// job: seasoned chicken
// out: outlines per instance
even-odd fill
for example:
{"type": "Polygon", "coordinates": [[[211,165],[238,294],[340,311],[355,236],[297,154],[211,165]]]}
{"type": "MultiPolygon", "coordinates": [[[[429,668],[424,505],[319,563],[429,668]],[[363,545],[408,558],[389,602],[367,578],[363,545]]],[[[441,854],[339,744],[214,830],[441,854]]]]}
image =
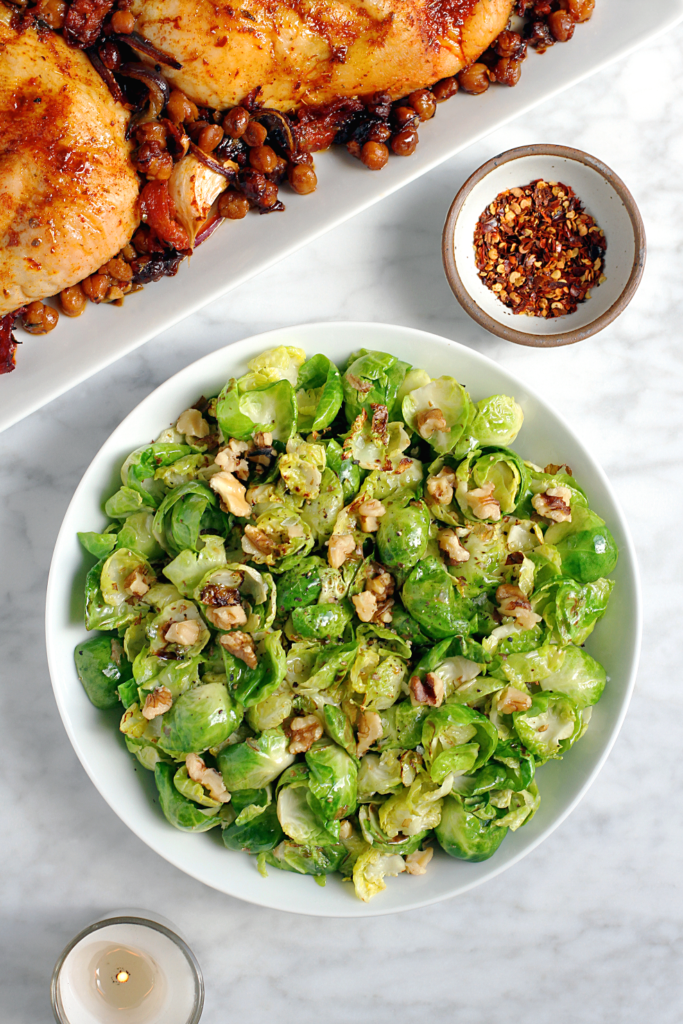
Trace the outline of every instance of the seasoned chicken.
{"type": "Polygon", "coordinates": [[[49,31],[29,29],[20,34],[10,26],[10,11],[0,1],[0,316],[28,302],[54,294],[82,280],[115,255],[131,236],[139,221],[137,206],[139,181],[130,158],[131,146],[124,138],[129,114],[115,101],[83,52],[69,48],[61,37],[49,31]]]}
{"type": "Polygon", "coordinates": [[[261,0],[246,0],[238,4],[221,0],[134,0],[131,10],[137,18],[136,31],[183,63],[180,71],[164,70],[169,80],[198,104],[221,108],[237,104],[259,86],[258,101],[265,106],[285,111],[298,106],[325,104],[337,98],[387,91],[394,99],[456,73],[476,59],[503,30],[512,12],[513,0],[261,0]]]}

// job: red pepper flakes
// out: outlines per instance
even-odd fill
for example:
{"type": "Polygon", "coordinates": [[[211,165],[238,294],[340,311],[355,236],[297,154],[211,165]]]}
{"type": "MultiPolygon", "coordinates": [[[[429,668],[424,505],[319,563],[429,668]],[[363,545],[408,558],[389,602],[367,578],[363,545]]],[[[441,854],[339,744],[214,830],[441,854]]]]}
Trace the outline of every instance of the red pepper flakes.
{"type": "Polygon", "coordinates": [[[482,282],[515,314],[553,318],[576,312],[578,304],[590,298],[590,289],[604,281],[603,266],[607,244],[604,234],[571,188],[561,183],[536,179],[527,185],[500,193],[481,215],[473,235],[477,269],[482,282]]]}

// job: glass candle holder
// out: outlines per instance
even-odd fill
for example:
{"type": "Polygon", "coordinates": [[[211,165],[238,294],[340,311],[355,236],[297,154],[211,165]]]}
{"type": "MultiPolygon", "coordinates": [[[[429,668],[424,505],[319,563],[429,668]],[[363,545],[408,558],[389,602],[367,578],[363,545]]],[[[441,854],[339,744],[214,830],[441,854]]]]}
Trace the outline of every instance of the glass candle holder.
{"type": "Polygon", "coordinates": [[[61,1024],[197,1024],[201,1016],[204,998],[204,988],[201,970],[192,950],[164,919],[146,912],[142,913],[121,911],[98,921],[86,928],[69,943],[57,961],[51,980],[51,1003],[56,1020],[61,1024]]]}

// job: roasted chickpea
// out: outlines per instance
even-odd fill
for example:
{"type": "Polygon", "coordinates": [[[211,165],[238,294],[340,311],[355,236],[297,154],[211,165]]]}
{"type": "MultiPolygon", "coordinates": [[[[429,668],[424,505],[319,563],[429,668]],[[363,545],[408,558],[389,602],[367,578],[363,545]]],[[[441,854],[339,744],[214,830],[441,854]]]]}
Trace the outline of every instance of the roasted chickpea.
{"type": "Polygon", "coordinates": [[[476,95],[481,94],[488,90],[490,83],[490,78],[489,69],[483,63],[476,63],[467,68],[458,75],[459,86],[466,92],[476,95]]]}
{"type": "Polygon", "coordinates": [[[408,97],[408,101],[411,106],[419,116],[421,121],[425,121],[430,119],[434,116],[436,109],[436,101],[431,91],[427,89],[413,91],[408,97]]]}
{"type": "Polygon", "coordinates": [[[294,192],[301,195],[309,194],[315,190],[317,186],[317,177],[315,171],[312,166],[302,164],[300,165],[290,165],[288,169],[287,175],[289,183],[294,192]]]}
{"type": "Polygon", "coordinates": [[[406,128],[391,138],[391,148],[394,153],[399,156],[410,156],[415,150],[419,140],[417,131],[411,128],[406,128]]]}
{"type": "Polygon", "coordinates": [[[590,19],[594,12],[595,0],[560,0],[560,7],[564,10],[568,11],[576,22],[584,22],[590,19]]]}
{"type": "Polygon", "coordinates": [[[346,147],[349,154],[358,159],[362,158],[361,157],[361,146],[359,142],[355,139],[351,139],[346,143],[346,147]]]}
{"type": "Polygon", "coordinates": [[[86,297],[79,283],[75,285],[64,289],[59,294],[62,310],[68,317],[77,317],[84,311],[87,301],[86,297]]]}
{"type": "Polygon", "coordinates": [[[496,81],[501,84],[509,87],[513,87],[517,85],[521,76],[522,66],[519,60],[512,58],[501,58],[495,66],[494,71],[496,81]]]}
{"type": "Polygon", "coordinates": [[[131,12],[127,11],[117,10],[113,14],[111,20],[111,27],[115,33],[126,34],[130,34],[134,31],[135,25],[135,19],[131,12]]]}
{"type": "Polygon", "coordinates": [[[550,14],[548,18],[548,25],[555,40],[562,42],[568,41],[573,37],[576,22],[569,11],[558,10],[550,14]]]}
{"type": "Polygon", "coordinates": [[[154,141],[165,147],[167,135],[166,128],[158,122],[147,122],[136,127],[133,133],[134,137],[139,144],[154,141]]]}
{"type": "Polygon", "coordinates": [[[253,168],[265,174],[273,173],[277,169],[278,158],[276,153],[270,146],[264,145],[251,147],[249,154],[249,162],[253,168]]]}
{"type": "Polygon", "coordinates": [[[414,127],[419,121],[419,116],[415,110],[409,106],[401,106],[394,108],[393,117],[395,123],[399,129],[407,127],[414,127]]]}
{"type": "Polygon", "coordinates": [[[244,107],[236,106],[223,117],[222,125],[225,133],[233,139],[241,138],[244,134],[250,121],[250,116],[248,111],[244,107]]]}
{"type": "Polygon", "coordinates": [[[112,40],[105,40],[100,46],[98,50],[99,55],[104,65],[110,70],[116,70],[120,67],[122,60],[120,50],[117,44],[112,40]]]}
{"type": "Polygon", "coordinates": [[[121,258],[125,259],[126,261],[130,261],[134,259],[136,255],[136,251],[131,243],[126,243],[128,244],[124,245],[119,254],[121,258]]]}
{"type": "Polygon", "coordinates": [[[386,122],[378,122],[372,126],[367,135],[366,141],[384,142],[391,137],[391,129],[386,122]]]}
{"type": "Polygon", "coordinates": [[[249,202],[246,196],[233,190],[225,191],[220,197],[218,204],[218,212],[221,217],[229,219],[241,219],[245,217],[249,210],[249,202]]]}
{"type": "Polygon", "coordinates": [[[81,284],[82,289],[89,300],[95,303],[100,303],[104,300],[111,285],[111,281],[107,275],[98,272],[85,279],[81,284]]]}
{"type": "Polygon", "coordinates": [[[267,129],[261,123],[254,121],[250,121],[242,137],[245,143],[251,147],[258,147],[263,146],[267,137],[267,129]]]}
{"type": "Polygon", "coordinates": [[[258,200],[258,204],[261,208],[268,209],[274,206],[278,200],[278,186],[273,182],[266,180],[262,195],[258,200]]]}
{"type": "Polygon", "coordinates": [[[386,145],[383,143],[368,141],[362,147],[360,153],[360,159],[369,170],[381,170],[386,164],[389,157],[389,151],[386,145]]]}
{"type": "Polygon", "coordinates": [[[24,329],[29,333],[36,335],[40,335],[48,333],[55,327],[58,321],[59,317],[58,311],[52,307],[44,305],[41,301],[34,301],[29,304],[23,314],[22,321],[24,329]]]}
{"type": "Polygon", "coordinates": [[[432,88],[432,93],[437,103],[445,102],[459,91],[459,84],[457,78],[451,77],[437,82],[432,88]]]}
{"type": "Polygon", "coordinates": [[[153,140],[142,144],[134,155],[134,162],[137,170],[151,180],[167,181],[173,172],[173,160],[171,154],[161,147],[161,144],[153,140]]]}
{"type": "Polygon", "coordinates": [[[64,24],[66,15],[67,5],[63,0],[41,0],[35,9],[34,7],[34,12],[40,20],[44,22],[54,30],[58,30],[62,28],[64,24]]]}
{"type": "Polygon", "coordinates": [[[185,94],[179,90],[173,89],[170,94],[166,107],[167,112],[170,120],[177,124],[195,121],[199,116],[197,106],[185,96],[185,94]]]}
{"type": "Polygon", "coordinates": [[[132,280],[133,276],[133,271],[129,264],[123,259],[117,257],[111,260],[101,269],[118,282],[128,282],[132,280]]]}
{"type": "Polygon", "coordinates": [[[520,34],[509,30],[504,30],[498,37],[494,45],[495,52],[501,57],[513,57],[517,55],[519,51],[523,46],[523,41],[520,34]]]}
{"type": "Polygon", "coordinates": [[[392,102],[390,94],[386,92],[376,92],[369,97],[366,101],[366,108],[370,113],[383,118],[388,118],[391,112],[392,102]]]}
{"type": "Polygon", "coordinates": [[[208,154],[213,152],[222,140],[224,132],[220,126],[216,125],[210,125],[201,129],[197,140],[197,144],[202,151],[208,154]]]}

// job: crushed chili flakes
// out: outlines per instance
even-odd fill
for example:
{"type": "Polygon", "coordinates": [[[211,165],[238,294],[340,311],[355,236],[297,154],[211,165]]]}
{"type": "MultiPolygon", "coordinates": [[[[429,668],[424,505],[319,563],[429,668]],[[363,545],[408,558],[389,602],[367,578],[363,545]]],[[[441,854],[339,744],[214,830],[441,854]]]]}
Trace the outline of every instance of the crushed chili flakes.
{"type": "Polygon", "coordinates": [[[473,235],[477,269],[482,282],[515,314],[552,318],[576,312],[578,304],[590,298],[590,289],[604,281],[604,257],[607,245],[604,233],[585,209],[582,202],[571,188],[561,183],[536,179],[527,185],[500,193],[481,215],[473,235]]]}

